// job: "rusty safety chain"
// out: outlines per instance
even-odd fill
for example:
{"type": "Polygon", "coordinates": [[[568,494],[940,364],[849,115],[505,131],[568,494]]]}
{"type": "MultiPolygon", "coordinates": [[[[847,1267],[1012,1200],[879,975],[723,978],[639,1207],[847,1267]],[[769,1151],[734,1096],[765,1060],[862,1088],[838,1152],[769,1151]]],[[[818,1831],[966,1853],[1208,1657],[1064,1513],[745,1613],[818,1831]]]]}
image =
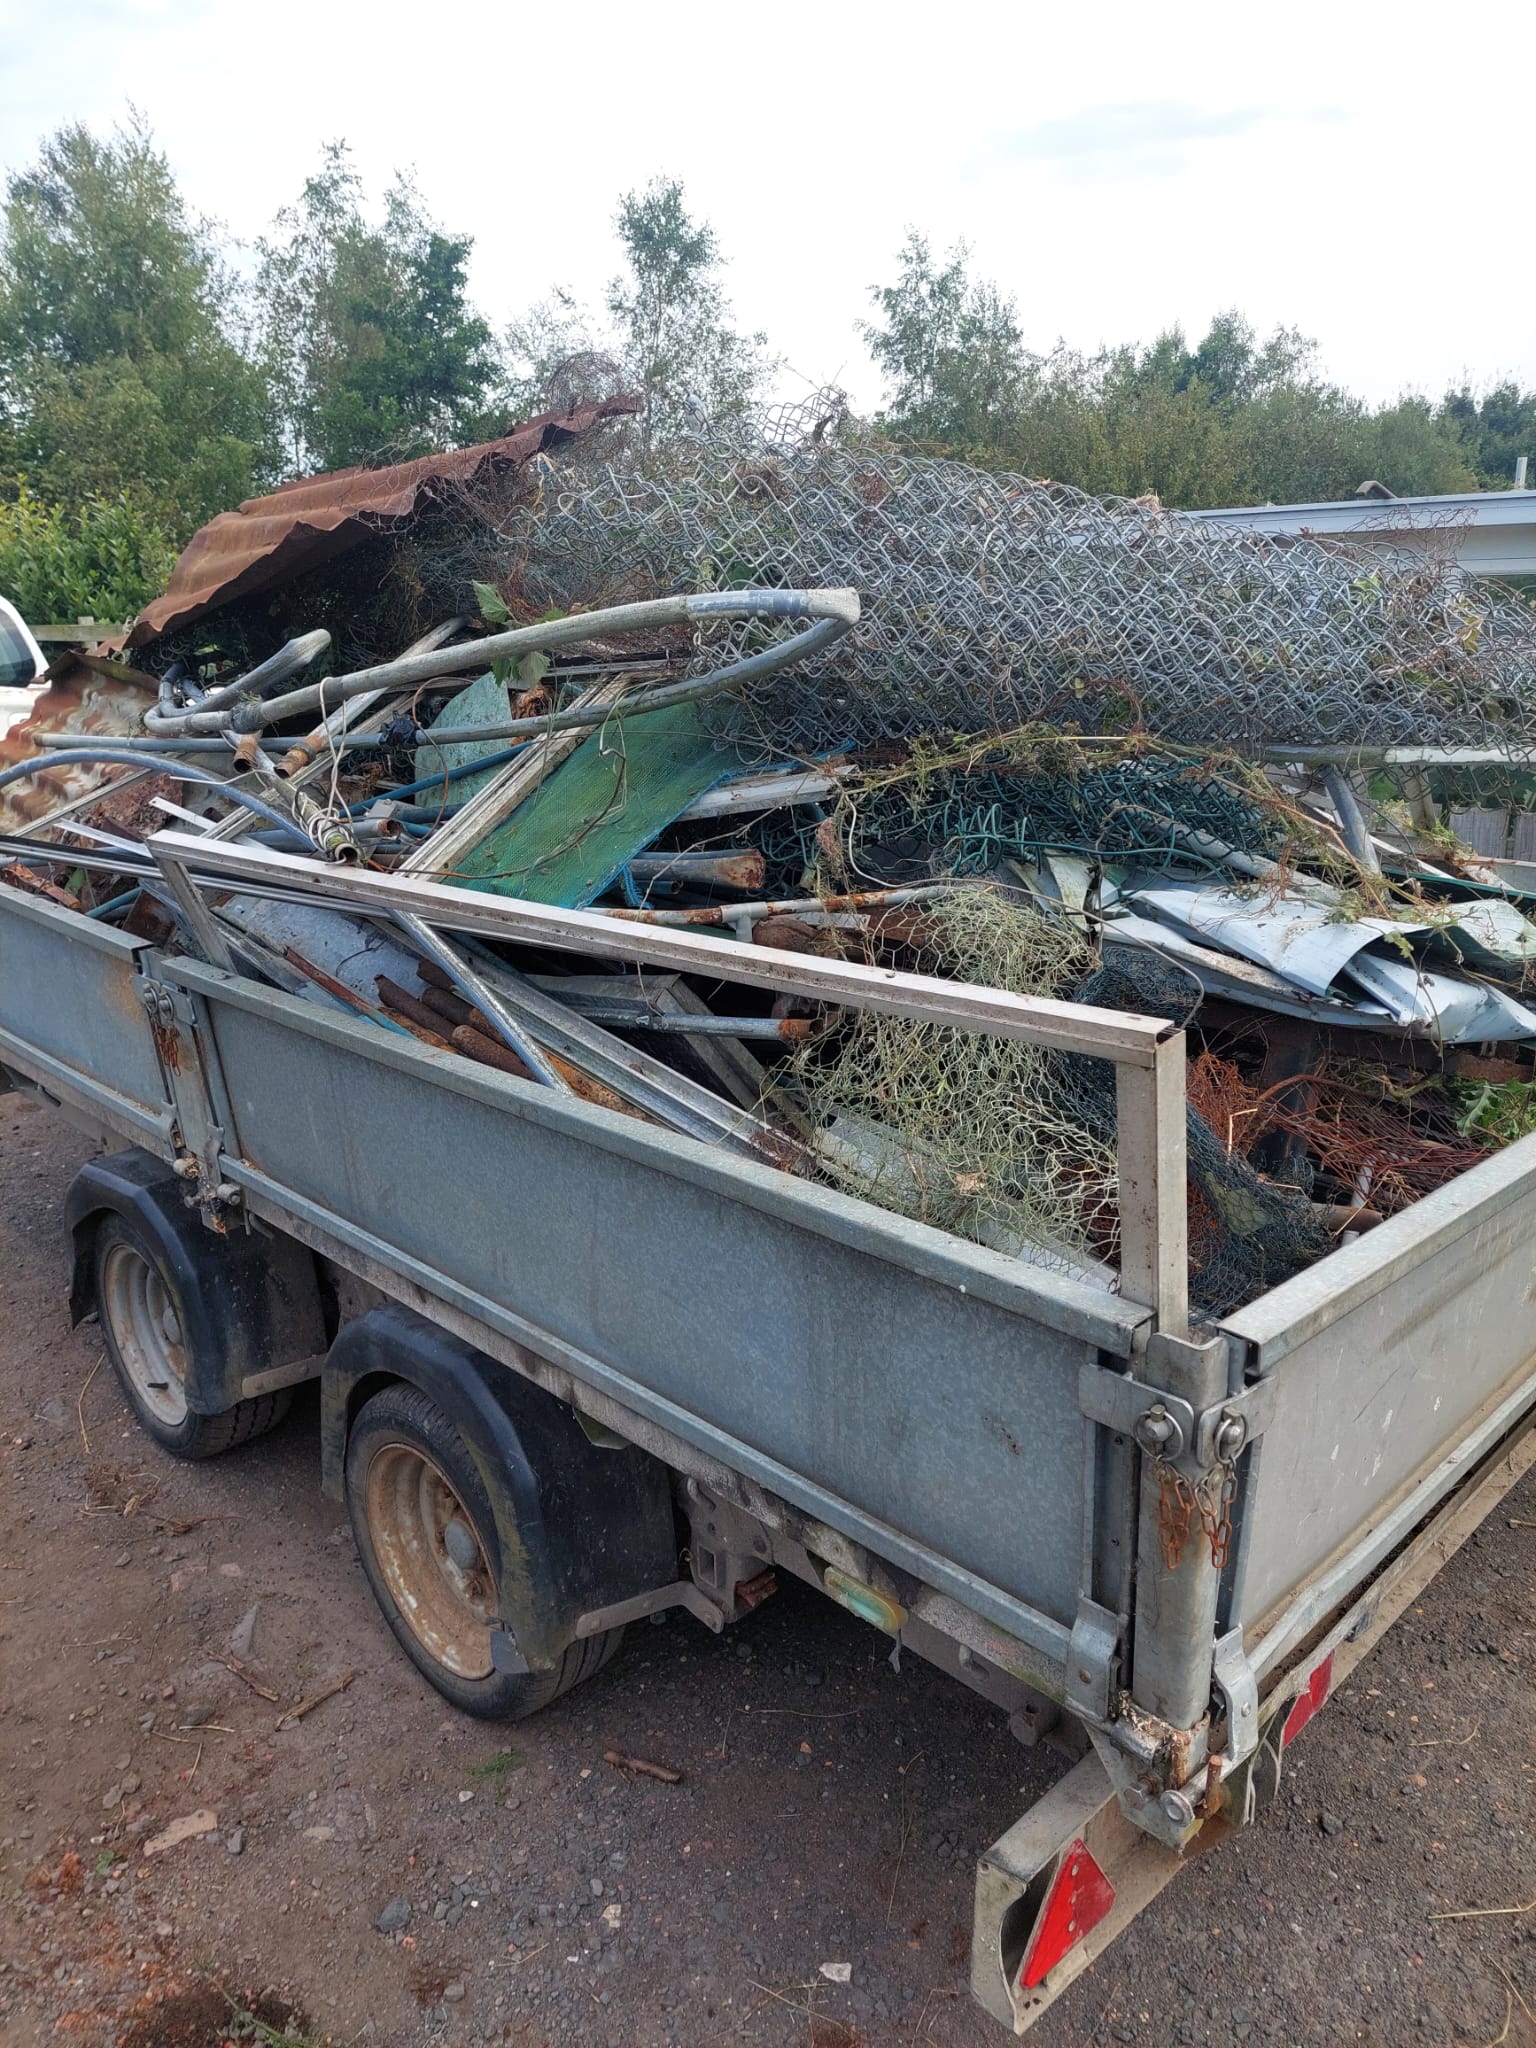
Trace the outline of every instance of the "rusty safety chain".
{"type": "Polygon", "coordinates": [[[1196,1515],[1209,1548],[1213,1568],[1224,1569],[1230,1553],[1232,1537],[1231,1507],[1236,1495],[1236,1458],[1225,1459],[1192,1483],[1164,1457],[1157,1456],[1154,1467],[1158,1482],[1158,1532],[1166,1568],[1177,1570],[1196,1515]]]}

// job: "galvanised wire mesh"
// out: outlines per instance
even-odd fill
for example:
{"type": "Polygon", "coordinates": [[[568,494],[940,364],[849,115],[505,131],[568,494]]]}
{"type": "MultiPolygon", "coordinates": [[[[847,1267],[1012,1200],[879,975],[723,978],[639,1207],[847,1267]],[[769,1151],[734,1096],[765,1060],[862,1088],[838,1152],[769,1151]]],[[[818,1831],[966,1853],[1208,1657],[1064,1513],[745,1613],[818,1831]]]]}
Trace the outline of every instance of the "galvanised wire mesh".
{"type": "MultiPolygon", "coordinates": [[[[1253,752],[1279,745],[1471,745],[1536,755],[1536,609],[1458,577],[1450,549],[1432,546],[1411,560],[1308,539],[1284,542],[1165,511],[1149,500],[1097,500],[1069,487],[894,450],[837,423],[835,409],[815,402],[645,454],[632,447],[529,465],[500,521],[499,549],[533,604],[567,607],[705,587],[854,585],[865,606],[860,628],[822,658],[762,684],[747,706],[742,739],[763,756],[1049,724],[1086,733],[1145,729],[1169,740],[1253,752]]],[[[701,671],[758,644],[752,627],[713,631],[697,651],[701,671]]]]}

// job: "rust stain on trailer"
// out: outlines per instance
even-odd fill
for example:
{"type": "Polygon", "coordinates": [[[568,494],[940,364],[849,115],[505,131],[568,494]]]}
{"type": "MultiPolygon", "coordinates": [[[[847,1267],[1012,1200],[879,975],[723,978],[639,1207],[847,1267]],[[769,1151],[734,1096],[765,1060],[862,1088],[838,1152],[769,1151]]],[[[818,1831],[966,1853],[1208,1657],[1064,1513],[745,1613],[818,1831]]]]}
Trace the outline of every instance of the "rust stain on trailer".
{"type": "Polygon", "coordinates": [[[640,412],[640,398],[622,396],[536,417],[498,439],[377,469],[354,468],[296,480],[263,497],[250,499],[201,528],[178,559],[165,592],[140,613],[126,639],[129,647],[143,647],[170,630],[192,623],[223,604],[279,584],[338,555],[387,524],[424,510],[452,486],[467,484],[486,472],[514,468],[545,451],[560,447],[606,421],[640,412]]]}

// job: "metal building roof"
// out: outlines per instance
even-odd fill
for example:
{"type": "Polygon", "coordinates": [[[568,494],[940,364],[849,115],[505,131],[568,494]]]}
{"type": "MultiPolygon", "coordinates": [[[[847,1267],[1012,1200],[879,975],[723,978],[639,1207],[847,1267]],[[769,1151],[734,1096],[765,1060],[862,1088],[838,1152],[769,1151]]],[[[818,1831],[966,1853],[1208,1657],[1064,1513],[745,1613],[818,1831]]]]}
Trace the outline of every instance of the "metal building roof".
{"type": "Polygon", "coordinates": [[[1452,546],[1462,568],[1472,574],[1490,576],[1536,575],[1536,488],[1387,498],[1372,497],[1298,504],[1230,507],[1182,515],[1280,537],[1356,537],[1403,549],[1425,546],[1432,536],[1436,547],[1452,546]]]}

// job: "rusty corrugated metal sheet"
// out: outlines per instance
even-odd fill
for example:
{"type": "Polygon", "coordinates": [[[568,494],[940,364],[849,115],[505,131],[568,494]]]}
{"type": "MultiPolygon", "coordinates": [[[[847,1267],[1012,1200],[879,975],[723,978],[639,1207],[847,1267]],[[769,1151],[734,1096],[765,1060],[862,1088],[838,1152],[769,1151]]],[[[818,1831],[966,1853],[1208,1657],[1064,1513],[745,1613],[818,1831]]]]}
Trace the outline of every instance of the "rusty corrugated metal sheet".
{"type": "Polygon", "coordinates": [[[138,648],[236,598],[279,584],[347,549],[383,522],[418,511],[444,484],[468,482],[485,469],[513,468],[540,452],[588,432],[603,421],[640,411],[640,399],[620,397],[533,419],[496,440],[379,469],[351,469],[298,480],[215,518],[195,535],[177,561],[165,593],[138,615],[126,644],[138,648]]]}
{"type": "MultiPolygon", "coordinates": [[[[108,740],[143,729],[143,713],[155,700],[156,682],[119,663],[61,653],[49,667],[47,684],[27,716],[0,739],[0,769],[36,756],[46,763],[32,736],[40,731],[76,734],[83,740],[108,740]]],[[[60,804],[129,771],[83,764],[41,768],[35,777],[20,779],[0,793],[0,833],[21,834],[60,804]]]]}

